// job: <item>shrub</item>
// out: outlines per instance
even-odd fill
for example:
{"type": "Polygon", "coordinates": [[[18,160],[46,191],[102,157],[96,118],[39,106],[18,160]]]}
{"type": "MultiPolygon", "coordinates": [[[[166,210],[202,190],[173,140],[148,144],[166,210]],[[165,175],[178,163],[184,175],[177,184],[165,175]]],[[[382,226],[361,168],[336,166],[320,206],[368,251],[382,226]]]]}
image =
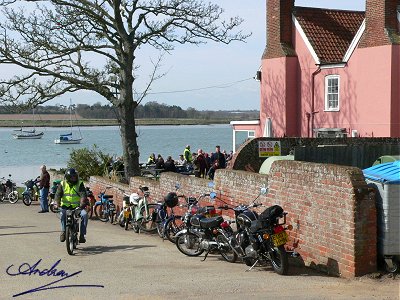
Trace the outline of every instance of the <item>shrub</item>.
{"type": "Polygon", "coordinates": [[[68,168],[73,168],[77,170],[81,180],[88,180],[90,176],[102,176],[107,174],[107,168],[113,157],[100,151],[96,145],[94,145],[90,151],[88,148],[77,149],[73,149],[70,156],[68,163],[67,162],[68,168]]]}

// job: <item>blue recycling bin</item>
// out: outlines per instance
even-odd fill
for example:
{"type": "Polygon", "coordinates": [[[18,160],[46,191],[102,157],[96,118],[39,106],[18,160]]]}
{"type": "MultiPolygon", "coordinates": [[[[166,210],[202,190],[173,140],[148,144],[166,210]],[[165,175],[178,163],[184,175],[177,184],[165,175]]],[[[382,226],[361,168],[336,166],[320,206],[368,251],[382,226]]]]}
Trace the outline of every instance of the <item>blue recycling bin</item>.
{"type": "Polygon", "coordinates": [[[369,168],[363,170],[364,175],[368,184],[376,189],[376,203],[378,219],[377,221],[378,229],[378,254],[385,259],[386,269],[390,272],[395,272],[398,270],[400,259],[400,160],[397,161],[375,165],[369,168]]]}

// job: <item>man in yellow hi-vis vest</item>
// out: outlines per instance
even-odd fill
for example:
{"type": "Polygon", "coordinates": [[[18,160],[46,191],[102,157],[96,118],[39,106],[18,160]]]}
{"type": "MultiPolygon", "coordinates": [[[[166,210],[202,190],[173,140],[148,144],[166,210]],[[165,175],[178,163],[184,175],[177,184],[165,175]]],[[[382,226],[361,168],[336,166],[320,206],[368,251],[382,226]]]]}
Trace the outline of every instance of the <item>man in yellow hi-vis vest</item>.
{"type": "Polygon", "coordinates": [[[88,216],[86,211],[84,208],[88,205],[88,201],[86,197],[86,190],[82,181],[79,180],[78,174],[75,169],[72,168],[67,170],[65,174],[64,179],[59,186],[56,192],[55,199],[59,208],[61,212],[61,225],[62,231],[60,235],[60,241],[63,242],[65,241],[65,234],[66,212],[67,209],[74,209],[78,207],[82,207],[81,214],[81,221],[79,243],[85,243],[86,241],[85,237],[88,220],[88,216]]]}

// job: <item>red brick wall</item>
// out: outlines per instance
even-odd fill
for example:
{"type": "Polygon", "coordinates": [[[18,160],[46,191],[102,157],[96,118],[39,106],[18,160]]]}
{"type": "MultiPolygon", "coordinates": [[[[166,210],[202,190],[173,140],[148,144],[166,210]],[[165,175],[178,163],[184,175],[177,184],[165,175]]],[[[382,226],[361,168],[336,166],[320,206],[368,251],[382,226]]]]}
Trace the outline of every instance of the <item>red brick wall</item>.
{"type": "Polygon", "coordinates": [[[292,13],[294,5],[294,0],[267,0],[267,45],[262,58],[273,58],[289,56],[295,56],[292,43],[292,31],[293,27],[292,20],[292,13]]]}
{"type": "Polygon", "coordinates": [[[376,232],[377,228],[374,195],[370,193],[361,170],[357,168],[334,165],[299,162],[295,161],[281,161],[273,163],[270,174],[270,191],[267,202],[281,205],[288,213],[288,220],[294,227],[291,237],[299,242],[299,252],[304,263],[343,277],[360,276],[376,270],[376,232]]]}
{"type": "MultiPolygon", "coordinates": [[[[273,164],[270,177],[250,172],[230,170],[217,170],[214,180],[215,185],[214,189],[208,187],[207,180],[171,173],[163,173],[158,181],[137,177],[131,178],[130,186],[112,183],[99,177],[91,177],[90,184],[93,190],[97,192],[106,185],[116,185],[115,189],[108,192],[117,196],[117,204],[123,199],[117,188],[125,187],[128,191],[136,191],[139,185],[149,185],[153,201],[160,200],[167,192],[175,190],[175,185],[178,181],[181,186],[180,192],[188,196],[194,196],[214,190],[222,200],[233,205],[241,203],[251,203],[258,195],[261,187],[268,186],[270,190],[267,196],[260,196],[257,201],[269,206],[275,204],[281,205],[288,213],[287,220],[294,228],[290,234],[291,238],[288,247],[298,244],[297,250],[300,254],[300,259],[305,265],[315,267],[329,273],[348,278],[363,275],[376,270],[376,217],[375,202],[368,189],[361,170],[357,168],[334,165],[310,163],[291,161],[278,161],[273,164]]],[[[221,203],[217,201],[213,204],[217,206],[221,203]]]]}
{"type": "Polygon", "coordinates": [[[397,6],[400,5],[400,0],[366,0],[366,27],[363,38],[361,40],[359,47],[373,47],[394,44],[392,43],[398,44],[399,33],[398,31],[397,6]]]}

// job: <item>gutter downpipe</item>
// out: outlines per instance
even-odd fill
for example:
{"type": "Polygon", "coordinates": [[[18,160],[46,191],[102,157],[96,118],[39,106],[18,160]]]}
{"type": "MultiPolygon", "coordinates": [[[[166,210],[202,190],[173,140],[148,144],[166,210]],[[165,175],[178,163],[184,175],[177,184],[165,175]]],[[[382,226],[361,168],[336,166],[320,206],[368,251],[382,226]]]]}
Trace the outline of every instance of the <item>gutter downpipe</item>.
{"type": "Polygon", "coordinates": [[[318,67],[312,74],[312,90],[311,109],[311,113],[306,113],[307,120],[308,126],[307,131],[308,129],[308,137],[314,137],[314,115],[320,111],[315,111],[315,76],[321,72],[321,67],[319,64],[318,67]],[[311,119],[311,133],[310,130],[310,117],[311,119]]]}

